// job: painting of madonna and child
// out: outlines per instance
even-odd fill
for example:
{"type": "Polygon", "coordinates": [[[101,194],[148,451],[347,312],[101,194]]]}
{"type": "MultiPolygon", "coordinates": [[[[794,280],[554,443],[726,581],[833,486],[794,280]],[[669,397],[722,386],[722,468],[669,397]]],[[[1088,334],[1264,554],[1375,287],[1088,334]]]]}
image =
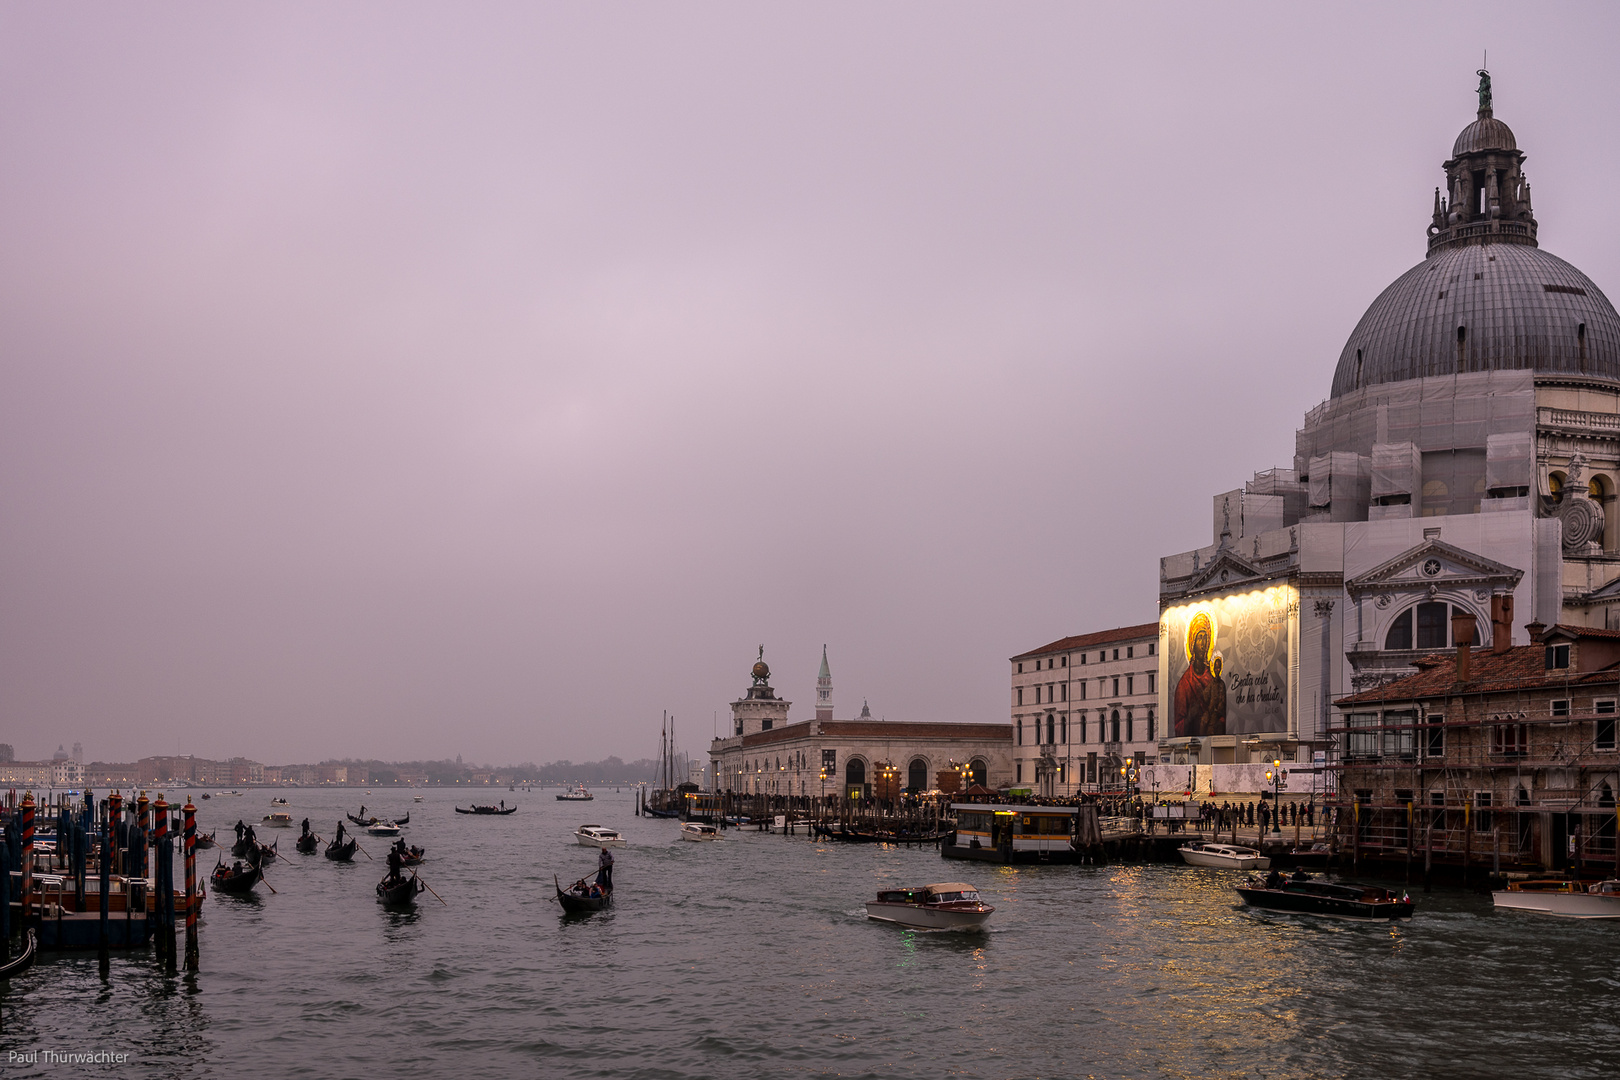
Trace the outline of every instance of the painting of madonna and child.
{"type": "Polygon", "coordinates": [[[1237,595],[1212,598],[1164,610],[1160,622],[1160,651],[1165,667],[1165,685],[1171,689],[1166,729],[1171,737],[1201,737],[1287,730],[1288,631],[1294,604],[1292,589],[1278,587],[1237,595]]]}

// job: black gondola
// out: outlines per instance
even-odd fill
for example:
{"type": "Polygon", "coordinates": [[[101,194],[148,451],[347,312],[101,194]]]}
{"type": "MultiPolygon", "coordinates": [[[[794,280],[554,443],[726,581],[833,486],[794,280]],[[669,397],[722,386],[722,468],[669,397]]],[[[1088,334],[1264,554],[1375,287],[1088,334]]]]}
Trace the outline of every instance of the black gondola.
{"type": "Polygon", "coordinates": [[[562,890],[554,874],[557,899],[566,914],[586,914],[603,910],[612,899],[612,887],[599,887],[587,883],[587,879],[583,879],[570,886],[569,890],[562,890]]]}
{"type": "Polygon", "coordinates": [[[319,837],[311,831],[301,835],[295,842],[295,849],[302,854],[310,854],[315,852],[319,843],[319,837]]]}
{"type": "Polygon", "coordinates": [[[24,931],[24,947],[22,952],[0,968],[0,979],[9,979],[19,976],[28,970],[33,964],[37,950],[37,941],[34,929],[30,927],[24,931]]]}
{"type": "Polygon", "coordinates": [[[200,850],[212,849],[217,846],[216,839],[217,831],[206,834],[197,833],[195,840],[195,849],[200,850]]]}
{"type": "Polygon", "coordinates": [[[425,889],[425,885],[413,875],[394,879],[386,877],[380,881],[376,887],[376,891],[379,902],[388,906],[414,905],[415,897],[425,889]]]}
{"type": "Polygon", "coordinates": [[[352,838],[345,842],[341,842],[336,839],[329,843],[325,849],[324,853],[327,858],[335,861],[350,862],[359,846],[358,838],[352,838]]]}
{"type": "Polygon", "coordinates": [[[258,881],[262,879],[262,867],[258,865],[246,864],[239,862],[228,868],[221,861],[209,878],[214,889],[218,893],[237,895],[250,893],[258,881]]]}
{"type": "Polygon", "coordinates": [[[403,866],[413,866],[420,865],[425,859],[425,850],[418,846],[412,845],[406,852],[400,853],[400,859],[403,866]]]}
{"type": "Polygon", "coordinates": [[[458,806],[454,807],[455,812],[462,814],[483,815],[508,815],[515,812],[517,808],[515,805],[504,809],[486,805],[474,805],[469,809],[465,809],[458,806]]]}
{"type": "MultiPolygon", "coordinates": [[[[367,817],[359,816],[352,814],[345,814],[350,822],[363,827],[368,827],[377,823],[379,819],[375,816],[367,817]]],[[[362,805],[361,810],[363,814],[365,808],[362,805]]]]}

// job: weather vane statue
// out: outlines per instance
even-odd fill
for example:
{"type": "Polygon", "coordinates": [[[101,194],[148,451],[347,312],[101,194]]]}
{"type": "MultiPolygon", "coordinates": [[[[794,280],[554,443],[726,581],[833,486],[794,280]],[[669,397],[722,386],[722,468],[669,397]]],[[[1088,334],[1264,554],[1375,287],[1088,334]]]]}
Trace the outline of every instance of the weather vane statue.
{"type": "Polygon", "coordinates": [[[1483,67],[1476,72],[1480,78],[1478,93],[1480,114],[1492,112],[1492,101],[1491,80],[1488,70],[1483,67]]]}

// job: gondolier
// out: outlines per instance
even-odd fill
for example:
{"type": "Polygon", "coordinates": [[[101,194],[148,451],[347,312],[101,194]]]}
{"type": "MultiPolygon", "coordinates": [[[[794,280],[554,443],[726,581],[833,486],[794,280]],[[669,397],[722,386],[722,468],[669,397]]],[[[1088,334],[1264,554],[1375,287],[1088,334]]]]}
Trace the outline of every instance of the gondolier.
{"type": "Polygon", "coordinates": [[[611,851],[605,847],[600,850],[596,883],[605,890],[612,890],[612,872],[614,861],[611,851]]]}

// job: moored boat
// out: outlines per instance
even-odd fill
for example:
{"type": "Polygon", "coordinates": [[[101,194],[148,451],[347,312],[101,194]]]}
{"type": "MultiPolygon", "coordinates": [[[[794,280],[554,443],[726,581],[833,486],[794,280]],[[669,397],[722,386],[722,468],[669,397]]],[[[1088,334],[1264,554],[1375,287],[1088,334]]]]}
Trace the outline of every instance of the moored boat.
{"type": "Polygon", "coordinates": [[[967,930],[982,928],[995,909],[982,901],[976,888],[964,882],[948,882],[916,887],[880,891],[875,899],[865,904],[869,919],[892,922],[907,927],[924,929],[967,930]]]}
{"type": "Polygon", "coordinates": [[[602,887],[583,879],[570,886],[569,890],[562,890],[554,874],[554,881],[558,901],[566,914],[585,914],[603,910],[611,900],[612,892],[611,887],[602,887]]]}
{"type": "Polygon", "coordinates": [[[680,839],[688,841],[716,841],[723,839],[717,826],[702,822],[690,821],[682,823],[680,831],[680,839]]]}
{"type": "Polygon", "coordinates": [[[1270,859],[1255,849],[1228,844],[1195,842],[1184,845],[1178,849],[1185,863],[1192,865],[1243,870],[1266,870],[1270,868],[1270,859]]]}
{"type": "Polygon", "coordinates": [[[1274,870],[1268,878],[1251,877],[1245,885],[1237,886],[1236,890],[1247,905],[1280,912],[1363,921],[1389,921],[1412,918],[1415,905],[1408,894],[1398,895],[1382,887],[1352,882],[1332,882],[1310,878],[1301,871],[1286,879],[1274,870]]]}
{"type": "Polygon", "coordinates": [[[1506,888],[1492,893],[1493,904],[1496,908],[1578,919],[1620,919],[1620,880],[1608,880],[1590,884],[1567,879],[1532,879],[1509,883],[1506,888]]]}
{"type": "Polygon", "coordinates": [[[33,927],[27,927],[24,932],[24,943],[22,952],[0,967],[0,980],[7,980],[21,975],[33,965],[37,950],[37,938],[33,927]]]}
{"type": "Polygon", "coordinates": [[[579,845],[601,848],[626,847],[627,841],[615,830],[609,829],[593,824],[583,824],[575,833],[576,840],[579,845]]]}

